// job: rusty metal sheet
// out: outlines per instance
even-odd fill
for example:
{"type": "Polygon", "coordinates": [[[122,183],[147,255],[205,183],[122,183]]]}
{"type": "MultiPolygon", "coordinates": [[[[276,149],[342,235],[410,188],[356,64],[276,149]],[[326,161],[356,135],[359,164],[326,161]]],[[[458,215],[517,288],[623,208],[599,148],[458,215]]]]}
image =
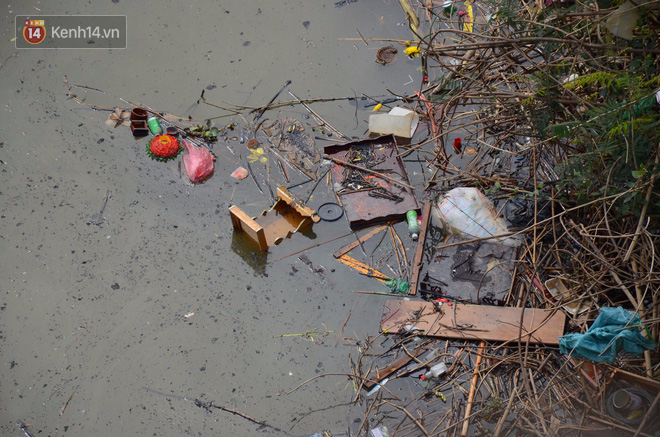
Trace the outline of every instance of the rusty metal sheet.
{"type": "Polygon", "coordinates": [[[337,145],[326,146],[323,151],[330,158],[368,168],[371,172],[333,162],[331,170],[335,190],[341,202],[351,227],[364,227],[377,223],[404,219],[407,211],[414,210],[419,213],[420,209],[409,181],[403,162],[399,156],[396,141],[393,134],[376,138],[337,145]],[[380,173],[386,177],[381,177],[373,172],[380,173]],[[356,159],[355,154],[361,155],[356,159]]]}

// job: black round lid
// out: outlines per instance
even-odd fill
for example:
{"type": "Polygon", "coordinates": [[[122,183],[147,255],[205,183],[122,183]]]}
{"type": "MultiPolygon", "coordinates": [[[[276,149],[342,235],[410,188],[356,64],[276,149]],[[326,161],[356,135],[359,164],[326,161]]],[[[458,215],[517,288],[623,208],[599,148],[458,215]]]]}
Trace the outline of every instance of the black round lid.
{"type": "Polygon", "coordinates": [[[320,218],[325,221],[334,221],[340,218],[343,214],[343,209],[338,204],[334,203],[325,203],[319,207],[317,213],[320,218]]]}

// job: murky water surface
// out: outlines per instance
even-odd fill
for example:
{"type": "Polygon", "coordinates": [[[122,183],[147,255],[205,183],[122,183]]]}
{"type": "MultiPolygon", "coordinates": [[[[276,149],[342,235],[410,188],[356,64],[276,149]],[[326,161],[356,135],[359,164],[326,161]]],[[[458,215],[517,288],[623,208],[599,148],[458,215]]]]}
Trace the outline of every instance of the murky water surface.
{"type": "MultiPolygon", "coordinates": [[[[335,1],[187,1],[139,2],[108,0],[90,2],[61,1],[3,2],[0,53],[4,63],[0,69],[0,198],[3,202],[0,217],[0,435],[23,435],[16,425],[17,418],[28,424],[33,435],[101,436],[108,435],[208,436],[309,435],[324,429],[356,429],[366,406],[349,406],[355,391],[344,376],[321,377],[286,395],[306,380],[321,374],[349,372],[348,355],[356,345],[335,339],[351,308],[355,306],[342,336],[362,339],[377,332],[383,300],[352,291],[376,289],[375,281],[355,273],[333,259],[331,252],[351,241],[349,237],[305,252],[315,272],[295,255],[273,263],[279,257],[348,232],[346,220],[314,225],[313,233],[295,235],[262,257],[254,253],[232,230],[228,209],[233,203],[256,215],[271,204],[268,196],[259,192],[250,177],[237,183],[229,174],[246,159],[247,150],[239,141],[221,141],[212,148],[219,155],[214,176],[204,184],[191,186],[179,177],[177,164],[153,162],[145,153],[146,139],[135,141],[127,127],[110,128],[103,123],[109,113],[90,109],[68,98],[63,81],[99,89],[105,93],[73,88],[78,98],[102,107],[129,106],[118,98],[201,120],[222,115],[215,123],[245,127],[252,115],[239,116],[196,101],[204,89],[207,101],[226,108],[261,106],[270,100],[288,79],[292,81],[288,89],[300,98],[341,97],[395,93],[408,94],[420,87],[419,63],[400,55],[386,67],[373,61],[381,42],[364,43],[358,38],[411,38],[398,2],[391,0],[361,0],[336,7],[335,1]],[[128,19],[128,48],[124,50],[15,50],[14,17],[21,14],[126,15],[128,19]],[[193,404],[195,399],[233,409],[271,426],[262,428],[245,418],[219,409],[208,411],[193,404]],[[101,225],[91,223],[110,191],[101,225]],[[282,335],[315,331],[312,337],[282,335]]],[[[344,134],[363,138],[366,134],[368,112],[344,100],[312,105],[317,112],[344,134]]],[[[301,106],[266,112],[266,119],[293,117],[310,124],[301,106]]],[[[323,182],[309,204],[316,208],[330,191],[323,182]]],[[[255,171],[263,178],[265,165],[254,163],[255,171]]],[[[284,92],[278,100],[292,99],[284,92]]]]}

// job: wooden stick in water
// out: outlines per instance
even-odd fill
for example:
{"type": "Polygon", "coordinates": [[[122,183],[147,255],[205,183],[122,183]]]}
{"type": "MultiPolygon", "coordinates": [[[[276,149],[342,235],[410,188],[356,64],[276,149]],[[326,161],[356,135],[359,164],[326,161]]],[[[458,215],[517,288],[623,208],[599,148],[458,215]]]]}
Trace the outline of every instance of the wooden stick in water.
{"type": "Polygon", "coordinates": [[[258,115],[255,117],[254,122],[256,123],[263,115],[268,108],[275,100],[284,90],[290,83],[291,85],[291,80],[287,80],[284,85],[266,105],[260,110],[259,111],[258,115]]]}
{"type": "Polygon", "coordinates": [[[301,100],[290,91],[287,92],[300,104],[309,112],[311,113],[320,125],[328,127],[331,130],[337,135],[342,138],[350,140],[350,137],[343,134],[327,122],[307,104],[301,100]]]}
{"type": "Polygon", "coordinates": [[[469,420],[474,399],[476,392],[476,388],[479,376],[480,364],[481,364],[485,342],[481,341],[479,346],[478,353],[475,364],[474,369],[474,373],[472,378],[469,392],[468,397],[461,433],[461,437],[466,437],[468,432],[469,424],[469,420]]]}

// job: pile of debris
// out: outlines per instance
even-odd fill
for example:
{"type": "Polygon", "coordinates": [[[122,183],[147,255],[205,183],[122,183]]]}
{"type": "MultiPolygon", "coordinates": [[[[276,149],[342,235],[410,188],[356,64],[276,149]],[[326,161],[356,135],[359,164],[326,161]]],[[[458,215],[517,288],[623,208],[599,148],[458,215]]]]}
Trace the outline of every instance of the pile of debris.
{"type": "MultiPolygon", "coordinates": [[[[440,72],[427,88],[405,99],[416,102],[428,135],[405,149],[404,155],[421,152],[425,144],[436,144],[431,158],[423,157],[433,173],[425,189],[440,211],[445,200],[465,215],[463,223],[487,234],[466,233],[444,240],[437,230],[424,249],[426,263],[411,265],[420,271],[419,294],[428,301],[386,301],[379,335],[361,342],[358,357],[351,357],[352,379],[366,395],[358,397],[375,423],[362,422],[360,430],[385,425],[391,435],[603,435],[656,435],[660,427],[660,362],[657,343],[660,327],[660,277],[655,273],[658,247],[657,188],[660,136],[657,128],[660,66],[657,61],[658,7],[652,2],[599,8],[595,3],[547,2],[533,6],[505,3],[494,9],[470,2],[437,7],[427,2],[424,8],[430,22],[424,32],[410,5],[405,9],[417,42],[399,42],[419,50],[409,51],[420,58],[425,74],[440,72]],[[452,200],[447,191],[459,187],[475,187],[486,193],[509,222],[508,229],[487,230],[471,208],[452,200]],[[601,19],[612,33],[602,34],[592,17],[601,19]],[[519,247],[501,244],[512,237],[518,239],[519,247]]],[[[441,221],[454,232],[458,222],[441,221]]]]}

